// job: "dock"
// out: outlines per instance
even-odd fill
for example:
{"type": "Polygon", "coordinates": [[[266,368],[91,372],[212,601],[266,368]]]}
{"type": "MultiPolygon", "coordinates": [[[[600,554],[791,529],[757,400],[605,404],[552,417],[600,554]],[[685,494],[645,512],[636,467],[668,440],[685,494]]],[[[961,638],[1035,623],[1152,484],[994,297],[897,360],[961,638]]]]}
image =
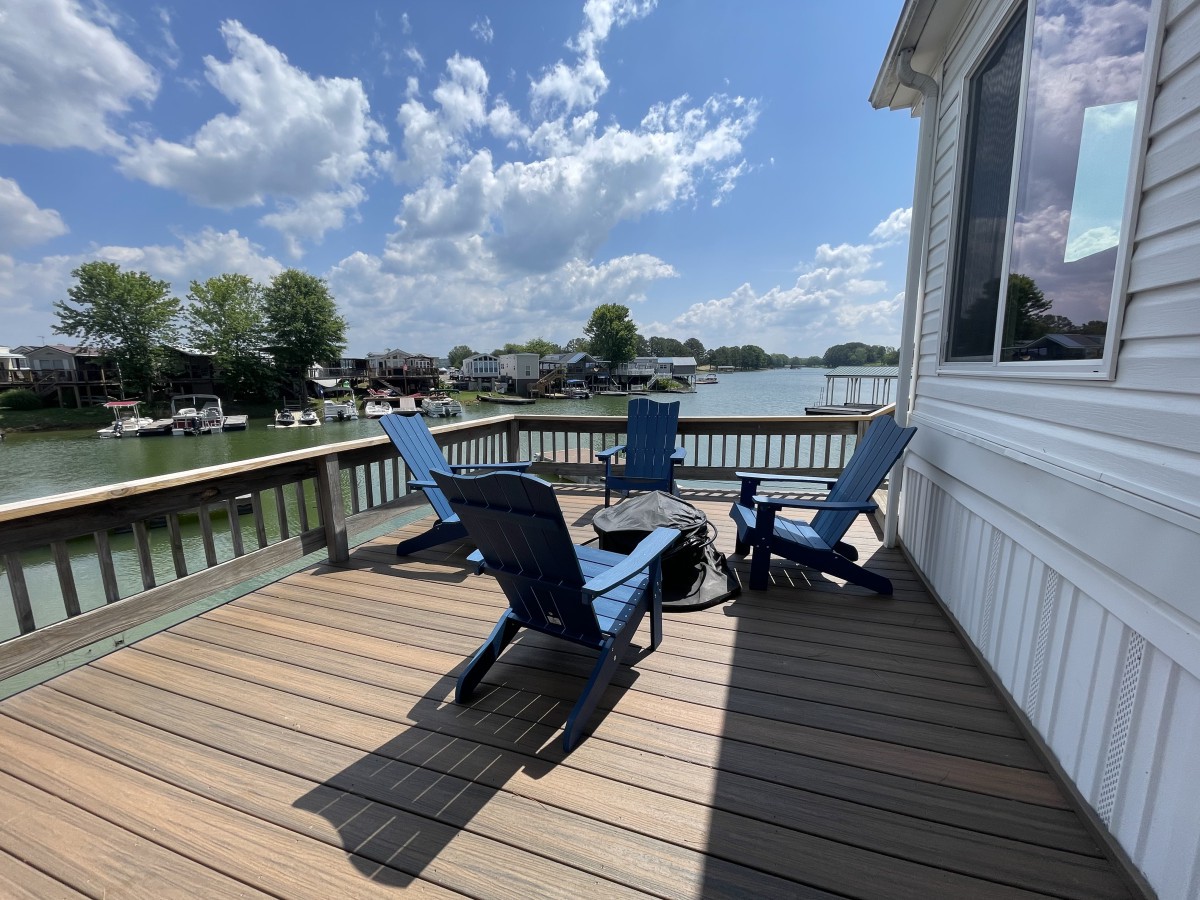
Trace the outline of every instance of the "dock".
{"type": "Polygon", "coordinates": [[[513,405],[532,405],[536,401],[532,398],[519,397],[512,395],[490,394],[479,393],[477,398],[480,402],[489,403],[513,405]]]}

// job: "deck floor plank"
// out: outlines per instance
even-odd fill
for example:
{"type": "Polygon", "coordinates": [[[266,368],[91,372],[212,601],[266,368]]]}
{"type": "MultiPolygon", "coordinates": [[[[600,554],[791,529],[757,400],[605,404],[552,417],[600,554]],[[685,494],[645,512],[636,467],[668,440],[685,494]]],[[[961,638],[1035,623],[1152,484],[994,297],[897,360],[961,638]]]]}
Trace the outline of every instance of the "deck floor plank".
{"type": "MultiPolygon", "coordinates": [[[[205,896],[370,896],[403,886],[421,896],[896,897],[1127,897],[1130,892],[899,551],[881,549],[875,526],[861,517],[849,534],[868,564],[894,579],[896,595],[886,599],[792,564],[772,565],[772,587],[703,611],[666,615],[663,646],[620,670],[593,719],[594,733],[568,756],[561,754],[561,726],[592,665],[586,652],[523,633],[489,673],[477,700],[465,708],[452,704],[454,677],[506,604],[493,579],[472,574],[460,542],[397,560],[394,543],[427,527],[421,520],[356,548],[345,566],[316,565],[0,703],[0,795],[14,820],[37,818],[37,829],[0,828],[0,888],[28,880],[30,896],[95,894],[102,883],[110,896],[169,895],[178,884],[203,885],[205,896]]],[[[603,495],[594,488],[562,488],[559,496],[576,541],[590,540],[603,495]]],[[[731,554],[730,491],[690,495],[718,527],[717,549],[731,554]]],[[[733,559],[744,582],[748,563],[733,559]]]]}

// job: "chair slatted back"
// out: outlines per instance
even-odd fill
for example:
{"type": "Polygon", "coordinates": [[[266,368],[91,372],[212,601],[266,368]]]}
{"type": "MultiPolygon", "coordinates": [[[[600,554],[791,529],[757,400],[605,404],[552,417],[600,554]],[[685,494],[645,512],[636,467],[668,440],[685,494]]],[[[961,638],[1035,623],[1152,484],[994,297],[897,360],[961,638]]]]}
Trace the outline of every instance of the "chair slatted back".
{"type": "MultiPolygon", "coordinates": [[[[434,472],[449,474],[452,470],[443,453],[421,416],[387,415],[378,420],[402,457],[415,480],[431,481],[434,472]]],[[[440,520],[444,520],[452,516],[451,508],[441,490],[437,488],[425,488],[424,493],[440,520]]]]}
{"type": "Polygon", "coordinates": [[[584,578],[559,504],[549,483],[528,474],[500,472],[476,476],[434,473],[434,478],[484,559],[487,570],[496,577],[515,615],[528,627],[595,645],[603,639],[593,609],[583,598],[584,578]]]}
{"type": "MultiPolygon", "coordinates": [[[[875,419],[858,445],[828,496],[829,501],[867,501],[883,481],[916,431],[915,427],[902,428],[891,415],[875,419]]],[[[837,511],[821,510],[814,515],[810,523],[814,531],[830,546],[841,540],[858,514],[853,511],[837,511]]]]}
{"type": "Polygon", "coordinates": [[[629,402],[624,476],[631,479],[648,478],[661,478],[670,473],[672,465],[671,456],[675,451],[680,402],[676,401],[665,403],[654,401],[648,398],[636,398],[629,402]]]}

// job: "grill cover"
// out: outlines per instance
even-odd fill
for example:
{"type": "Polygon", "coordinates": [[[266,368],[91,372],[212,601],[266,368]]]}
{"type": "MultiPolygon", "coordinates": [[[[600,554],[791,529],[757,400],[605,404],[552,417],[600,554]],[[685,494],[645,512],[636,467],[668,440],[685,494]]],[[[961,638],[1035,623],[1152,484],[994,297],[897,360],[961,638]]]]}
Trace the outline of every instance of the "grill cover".
{"type": "Polygon", "coordinates": [[[713,547],[717,532],[704,513],[689,503],[663,490],[641,494],[595,514],[593,526],[598,536],[600,549],[625,554],[630,553],[640,541],[661,525],[680,530],[680,536],[663,557],[663,611],[685,611],[705,608],[737,595],[740,590],[737,579],[724,556],[713,547]]]}

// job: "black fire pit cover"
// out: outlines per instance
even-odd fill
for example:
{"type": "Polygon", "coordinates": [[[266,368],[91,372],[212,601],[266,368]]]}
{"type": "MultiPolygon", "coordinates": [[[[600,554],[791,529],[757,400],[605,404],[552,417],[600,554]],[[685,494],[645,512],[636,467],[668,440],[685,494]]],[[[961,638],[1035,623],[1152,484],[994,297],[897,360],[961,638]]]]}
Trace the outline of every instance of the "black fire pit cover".
{"type": "Polygon", "coordinates": [[[738,594],[738,581],[723,555],[713,548],[717,532],[704,513],[692,505],[667,492],[658,491],[642,494],[597,513],[592,524],[598,535],[600,549],[627,554],[657,527],[668,526],[680,530],[680,536],[663,557],[663,611],[686,611],[706,608],[738,594]]]}

